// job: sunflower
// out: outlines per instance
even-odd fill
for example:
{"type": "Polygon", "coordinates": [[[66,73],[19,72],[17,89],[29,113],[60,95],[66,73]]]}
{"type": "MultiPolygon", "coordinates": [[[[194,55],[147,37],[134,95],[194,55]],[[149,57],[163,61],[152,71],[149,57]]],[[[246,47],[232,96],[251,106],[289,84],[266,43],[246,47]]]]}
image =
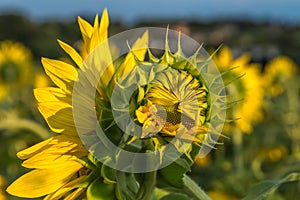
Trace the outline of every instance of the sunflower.
{"type": "Polygon", "coordinates": [[[0,199],[5,200],[7,199],[7,195],[5,193],[5,188],[6,182],[3,176],[1,174],[0,176],[0,199]]]}
{"type": "MultiPolygon", "coordinates": [[[[252,126],[263,119],[263,114],[262,110],[264,94],[263,86],[262,82],[262,78],[260,74],[260,66],[254,63],[250,63],[251,56],[246,53],[235,59],[234,59],[232,54],[230,50],[227,46],[223,46],[218,53],[214,58],[215,63],[219,67],[220,71],[226,73],[226,76],[224,76],[225,81],[230,83],[227,87],[229,95],[226,96],[232,97],[236,100],[241,100],[235,107],[234,105],[234,110],[231,114],[230,118],[235,119],[235,123],[240,130],[245,133],[249,133],[253,130],[252,126]],[[244,77],[237,78],[242,75],[244,77]]],[[[230,101],[234,101],[232,98],[230,101]]]]}
{"type": "Polygon", "coordinates": [[[297,74],[298,67],[297,66],[294,62],[293,60],[286,56],[278,56],[267,63],[264,70],[263,79],[263,85],[267,88],[268,88],[266,91],[269,95],[273,96],[277,96],[283,92],[283,90],[282,83],[286,81],[288,78],[293,76],[297,74]]]}
{"type": "Polygon", "coordinates": [[[20,43],[11,41],[2,41],[0,44],[0,99],[2,99],[10,93],[17,93],[17,91],[22,91],[23,88],[31,84],[32,78],[32,70],[33,72],[32,63],[32,56],[30,50],[20,43]]]}
{"type": "MultiPolygon", "coordinates": [[[[58,40],[59,45],[74,60],[74,65],[58,60],[42,58],[42,63],[46,73],[57,87],[39,88],[34,90],[39,109],[52,131],[59,134],[18,153],[18,157],[25,160],[22,165],[32,170],[18,179],[8,187],[7,191],[12,195],[29,198],[45,196],[45,199],[74,199],[80,196],[89,199],[109,199],[114,197],[118,199],[149,199],[152,195],[156,177],[156,171],[160,168],[151,169],[147,166],[146,173],[136,174],[128,169],[137,161],[124,155],[124,148],[126,152],[143,153],[142,158],[149,154],[154,155],[158,154],[158,164],[167,159],[165,154],[168,149],[177,151],[184,155],[175,164],[184,169],[183,173],[187,172],[193,160],[193,146],[199,151],[199,146],[203,144],[209,146],[214,144],[216,138],[207,133],[217,136],[222,128],[222,115],[212,111],[218,108],[224,108],[225,98],[221,95],[223,88],[218,75],[213,76],[207,72],[210,59],[197,61],[198,51],[187,59],[183,54],[179,40],[177,52],[171,53],[166,37],[166,49],[162,56],[158,58],[154,56],[148,47],[148,32],[146,32],[132,44],[128,53],[115,60],[110,48],[112,47],[108,40],[108,28],[109,22],[107,10],[104,9],[100,23],[96,14],[93,26],[79,17],[78,21],[83,40],[79,53],[67,43],[58,40]],[[215,118],[217,122],[215,127],[210,127],[215,118]],[[110,151],[109,145],[115,145],[115,149],[110,151]],[[119,161],[115,167],[111,165],[115,160],[119,161]],[[213,93],[209,88],[214,87],[218,88],[213,93]],[[138,86],[129,93],[133,86],[138,86]]],[[[157,167],[156,163],[147,162],[151,166],[157,167]]],[[[174,161],[173,154],[167,158],[174,161]]]]}
{"type": "MultiPolygon", "coordinates": [[[[67,199],[75,199],[87,188],[82,186],[78,187],[79,183],[83,183],[90,173],[90,169],[77,159],[87,157],[88,153],[77,134],[72,115],[72,88],[77,75],[78,67],[82,66],[83,57],[70,46],[62,41],[58,41],[60,46],[69,54],[76,64],[76,66],[57,60],[42,58],[42,63],[46,73],[50,78],[58,87],[38,88],[33,91],[38,104],[38,108],[52,131],[59,134],[20,152],[16,155],[21,159],[25,159],[23,166],[32,170],[19,178],[6,189],[12,195],[28,198],[33,198],[45,196],[45,199],[58,199],[64,196],[67,199]]],[[[78,21],[83,38],[85,49],[82,54],[92,51],[96,45],[107,39],[108,24],[109,24],[107,11],[104,9],[100,25],[97,14],[94,25],[93,27],[79,16],[78,21]]]]}
{"type": "Polygon", "coordinates": [[[46,74],[42,72],[36,72],[34,82],[34,88],[42,88],[50,86],[50,80],[46,74]]]}

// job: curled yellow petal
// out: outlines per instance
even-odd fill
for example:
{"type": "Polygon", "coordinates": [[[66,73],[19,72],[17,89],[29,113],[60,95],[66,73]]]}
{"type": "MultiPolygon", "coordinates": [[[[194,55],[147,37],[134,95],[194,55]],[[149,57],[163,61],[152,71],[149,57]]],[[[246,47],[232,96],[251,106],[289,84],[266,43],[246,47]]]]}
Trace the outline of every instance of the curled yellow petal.
{"type": "Polygon", "coordinates": [[[86,41],[86,39],[91,38],[93,31],[93,27],[86,21],[79,16],[78,17],[78,22],[80,30],[82,34],[83,39],[86,41]]]}
{"type": "Polygon", "coordinates": [[[78,170],[82,168],[82,166],[80,163],[73,161],[66,161],[63,167],[59,167],[47,169],[39,169],[33,170],[26,174],[22,176],[14,182],[7,188],[7,192],[15,196],[29,198],[34,198],[43,196],[52,193],[67,183],[71,178],[78,170]]]}
{"type": "Polygon", "coordinates": [[[109,19],[107,9],[105,8],[102,13],[102,14],[99,30],[100,42],[102,42],[106,40],[107,40],[108,36],[108,35],[109,19]]]}
{"type": "Polygon", "coordinates": [[[169,91],[164,87],[161,85],[156,85],[152,87],[152,90],[151,90],[147,93],[146,97],[150,99],[152,103],[156,104],[165,105],[165,106],[169,105],[173,105],[177,103],[178,103],[178,99],[173,93],[169,91]]]}
{"type": "MultiPolygon", "coordinates": [[[[66,193],[70,191],[75,188],[77,184],[84,180],[87,176],[85,175],[86,176],[82,176],[78,178],[77,178],[66,184],[58,190],[53,193],[50,194],[45,197],[44,200],[57,200],[63,197],[66,193]]],[[[72,196],[68,195],[70,196],[69,199],[72,196]]]]}
{"type": "Polygon", "coordinates": [[[141,38],[138,38],[134,44],[131,49],[131,53],[128,53],[121,67],[123,68],[123,74],[125,74],[129,72],[136,64],[134,56],[135,56],[140,60],[144,60],[145,55],[147,51],[148,43],[148,32],[145,32],[141,38]]]}
{"type": "Polygon", "coordinates": [[[80,139],[75,139],[63,142],[59,142],[58,144],[52,145],[41,151],[35,155],[28,159],[23,162],[22,165],[23,166],[27,168],[37,168],[39,169],[56,167],[63,166],[65,161],[71,161],[86,156],[88,153],[84,146],[81,143],[80,139]]]}
{"type": "Polygon", "coordinates": [[[82,58],[78,52],[73,48],[69,45],[65,43],[60,40],[58,40],[58,42],[61,47],[72,59],[77,65],[79,67],[83,66],[82,65],[82,61],[83,62],[82,58]]]}
{"type": "Polygon", "coordinates": [[[41,113],[45,119],[52,131],[58,133],[62,133],[70,135],[76,134],[76,129],[74,123],[72,111],[72,96],[68,94],[61,89],[57,88],[40,88],[34,90],[34,94],[38,102],[38,108],[41,113]]]}
{"type": "Polygon", "coordinates": [[[43,59],[41,60],[44,67],[46,73],[55,84],[59,87],[65,91],[70,91],[72,87],[74,81],[77,77],[77,71],[74,66],[73,66],[62,61],[45,58],[41,58],[43,59]]]}
{"type": "Polygon", "coordinates": [[[81,194],[85,191],[85,188],[79,188],[77,189],[65,198],[65,200],[74,200],[81,194]]]}
{"type": "Polygon", "coordinates": [[[27,159],[37,154],[50,147],[54,145],[60,144],[65,145],[76,142],[78,142],[79,138],[75,137],[68,136],[64,135],[59,135],[50,138],[46,140],[32,146],[17,153],[17,156],[21,159],[27,159]]]}
{"type": "Polygon", "coordinates": [[[38,88],[34,89],[34,95],[37,101],[42,103],[45,102],[54,102],[63,101],[69,104],[70,106],[72,103],[72,96],[63,91],[62,89],[53,87],[49,87],[45,88],[38,88]]]}

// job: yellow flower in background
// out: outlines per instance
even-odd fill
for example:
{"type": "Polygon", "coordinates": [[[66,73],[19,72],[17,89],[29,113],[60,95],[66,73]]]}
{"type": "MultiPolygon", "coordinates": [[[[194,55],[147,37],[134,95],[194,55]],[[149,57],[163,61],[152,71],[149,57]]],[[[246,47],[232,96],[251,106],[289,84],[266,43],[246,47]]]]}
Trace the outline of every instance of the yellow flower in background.
{"type": "Polygon", "coordinates": [[[2,41],[0,44],[0,99],[4,98],[8,93],[20,91],[25,87],[32,83],[33,72],[32,57],[30,50],[21,44],[16,42],[10,41],[2,41]]]}
{"type": "Polygon", "coordinates": [[[6,182],[3,176],[0,175],[0,200],[6,200],[7,199],[7,195],[5,193],[5,188],[6,182]]]}
{"type": "Polygon", "coordinates": [[[282,83],[288,79],[288,78],[293,76],[297,74],[298,68],[296,64],[289,57],[283,56],[278,56],[272,60],[267,63],[264,70],[263,77],[262,81],[265,88],[266,88],[266,92],[272,96],[276,96],[282,93],[284,89],[283,88],[282,83]]]}
{"type": "Polygon", "coordinates": [[[34,87],[35,88],[41,88],[48,87],[50,84],[50,80],[47,75],[43,72],[38,72],[35,74],[34,87]]]}
{"type": "Polygon", "coordinates": [[[214,61],[221,72],[225,72],[230,70],[224,77],[225,81],[229,82],[234,79],[241,75],[246,74],[244,76],[234,81],[227,86],[228,92],[227,96],[232,97],[231,101],[234,100],[243,100],[233,107],[235,108],[230,118],[241,118],[235,121],[237,126],[242,132],[247,133],[251,133],[253,124],[258,122],[263,119],[263,115],[262,111],[264,92],[262,81],[262,77],[260,74],[260,67],[258,64],[250,63],[250,54],[244,54],[234,60],[232,53],[228,47],[224,46],[220,50],[218,54],[214,57],[214,61]],[[238,67],[232,70],[229,69],[236,67],[238,67]]]}
{"type": "Polygon", "coordinates": [[[202,167],[207,167],[211,164],[212,160],[212,158],[210,154],[202,158],[203,157],[200,157],[199,153],[195,158],[195,159],[194,161],[197,166],[202,167]]]}
{"type": "Polygon", "coordinates": [[[3,84],[4,85],[0,85],[0,100],[6,97],[9,92],[8,88],[3,84]]]}
{"type": "Polygon", "coordinates": [[[275,162],[280,160],[284,158],[288,153],[288,149],[284,146],[277,146],[279,147],[275,147],[267,150],[266,154],[266,158],[268,161],[275,162]]]}
{"type": "Polygon", "coordinates": [[[208,195],[212,198],[210,199],[217,200],[235,200],[240,199],[236,197],[223,191],[219,190],[213,190],[211,191],[206,192],[208,193],[208,195]]]}

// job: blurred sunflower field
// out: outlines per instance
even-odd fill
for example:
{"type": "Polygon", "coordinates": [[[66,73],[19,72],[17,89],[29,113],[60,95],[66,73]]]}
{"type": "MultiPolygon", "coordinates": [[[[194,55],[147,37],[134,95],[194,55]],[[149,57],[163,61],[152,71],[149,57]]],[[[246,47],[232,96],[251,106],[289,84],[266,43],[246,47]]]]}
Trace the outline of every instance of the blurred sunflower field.
{"type": "MultiPolygon", "coordinates": [[[[109,22],[107,11],[103,10],[102,17],[78,18],[78,21],[50,21],[44,22],[32,21],[23,16],[10,14],[0,16],[0,27],[4,27],[0,34],[0,200],[15,199],[149,199],[200,199],[227,200],[244,199],[295,200],[300,198],[300,78],[299,70],[300,26],[271,23],[257,23],[237,20],[204,22],[191,20],[184,22],[168,21],[164,22],[148,21],[141,21],[133,27],[116,21],[109,22]],[[142,175],[122,174],[115,172],[108,175],[108,170],[92,158],[77,136],[70,134],[74,127],[60,131],[70,121],[74,124],[72,113],[65,112],[59,116],[53,111],[71,108],[69,88],[73,86],[78,69],[89,53],[99,44],[111,36],[134,27],[160,27],[178,31],[187,35],[204,45],[221,74],[224,82],[227,102],[226,111],[226,121],[217,145],[208,155],[202,157],[191,150],[181,159],[189,165],[183,176],[185,187],[181,188],[177,184],[176,174],[181,172],[181,164],[160,170],[156,174],[146,173],[142,175]],[[134,184],[132,192],[125,192],[132,188],[126,184],[133,180],[134,184]],[[47,107],[49,102],[54,102],[52,110],[47,107]],[[188,189],[198,185],[203,189],[188,189]],[[95,176],[96,171],[102,176],[95,176]],[[155,176],[155,181],[148,181],[155,176]],[[140,192],[143,187],[146,192],[140,192]],[[63,104],[68,106],[60,108],[63,104]],[[57,117],[51,121],[52,116],[57,117]]],[[[197,99],[206,98],[201,103],[204,112],[209,112],[209,106],[206,102],[209,91],[189,70],[178,70],[182,61],[178,53],[165,51],[162,57],[156,57],[146,50],[135,51],[134,47],[142,47],[146,44],[147,32],[133,43],[133,54],[129,54],[112,69],[105,71],[106,79],[101,80],[103,84],[98,91],[100,109],[109,108],[105,101],[110,98],[111,80],[133,67],[134,60],[145,65],[165,63],[173,69],[165,77],[176,76],[177,70],[197,88],[197,99]],[[145,61],[149,56],[151,61],[145,61]]],[[[176,101],[168,91],[174,85],[156,85],[142,88],[143,100],[137,98],[133,115],[144,129],[150,124],[148,116],[153,105],[158,105],[168,109],[167,121],[168,125],[162,128],[160,137],[153,139],[153,148],[158,149],[169,141],[165,138],[173,137],[177,130],[177,114],[170,102],[176,101]]],[[[204,126],[196,133],[200,136],[193,140],[193,145],[200,146],[204,126]]],[[[99,112],[97,117],[106,119],[108,113],[99,112]]],[[[114,126],[106,126],[117,133],[122,132],[114,126]]],[[[208,120],[201,115],[201,123],[205,124],[208,120]]],[[[117,50],[111,47],[111,55],[117,50]]],[[[135,141],[134,136],[128,144],[135,141]]]]}

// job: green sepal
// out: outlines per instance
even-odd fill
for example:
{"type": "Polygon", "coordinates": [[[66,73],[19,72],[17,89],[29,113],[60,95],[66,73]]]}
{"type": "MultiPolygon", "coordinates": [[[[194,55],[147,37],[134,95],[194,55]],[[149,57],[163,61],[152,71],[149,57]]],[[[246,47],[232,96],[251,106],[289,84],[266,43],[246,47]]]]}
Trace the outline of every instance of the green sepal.
{"type": "Polygon", "coordinates": [[[169,194],[159,199],[162,200],[191,200],[191,198],[185,194],[179,193],[171,193],[173,194],[169,194]]]}
{"type": "Polygon", "coordinates": [[[76,187],[87,188],[92,182],[98,178],[99,178],[99,171],[97,170],[93,170],[84,180],[76,185],[76,187]]]}
{"type": "Polygon", "coordinates": [[[103,182],[102,178],[97,178],[88,188],[86,193],[87,197],[88,200],[103,200],[112,199],[114,196],[115,184],[107,184],[103,182]]]}
{"type": "Polygon", "coordinates": [[[192,144],[192,147],[184,154],[181,157],[171,164],[159,170],[158,175],[159,173],[158,180],[159,178],[158,185],[163,178],[162,184],[163,185],[157,186],[162,188],[167,187],[173,187],[182,188],[183,186],[183,180],[184,174],[190,171],[191,171],[191,167],[193,163],[193,161],[198,153],[200,149],[200,146],[196,144],[192,144]]]}
{"type": "Polygon", "coordinates": [[[135,200],[136,198],[136,191],[133,186],[135,184],[137,184],[136,178],[129,174],[124,172],[116,171],[116,180],[117,180],[115,192],[118,199],[122,200],[126,199],[131,200],[135,200]],[[133,190],[135,191],[132,191],[133,190]]]}
{"type": "Polygon", "coordinates": [[[159,200],[163,197],[169,194],[170,192],[166,190],[165,190],[155,187],[154,190],[153,195],[153,199],[151,200],[159,200]]]}
{"type": "Polygon", "coordinates": [[[153,55],[153,54],[149,48],[148,50],[148,57],[149,55],[150,62],[157,63],[159,62],[159,59],[153,55]]]}
{"type": "Polygon", "coordinates": [[[183,187],[183,183],[182,179],[184,174],[190,170],[190,168],[186,168],[181,165],[181,164],[175,162],[163,168],[157,173],[159,174],[158,178],[158,187],[163,186],[159,184],[160,183],[160,179],[163,179],[166,184],[168,184],[168,186],[172,186],[174,187],[181,188],[183,187]]]}
{"type": "Polygon", "coordinates": [[[126,197],[123,193],[120,187],[120,184],[117,183],[115,189],[115,195],[118,200],[122,200],[126,199],[126,197]]]}
{"type": "Polygon", "coordinates": [[[146,200],[151,199],[151,198],[153,195],[154,189],[156,182],[157,171],[151,171],[153,172],[149,172],[141,174],[140,175],[140,179],[139,184],[140,186],[138,192],[136,196],[136,200],[146,200]]]}
{"type": "Polygon", "coordinates": [[[83,166],[92,170],[98,169],[97,168],[97,167],[94,162],[93,162],[89,159],[89,155],[88,157],[78,158],[75,160],[77,161],[83,165],[83,166]]]}
{"type": "Polygon", "coordinates": [[[181,44],[181,32],[179,32],[178,37],[177,52],[176,51],[175,56],[181,58],[185,58],[184,52],[182,51],[181,44]]]}
{"type": "Polygon", "coordinates": [[[116,183],[116,171],[113,169],[105,165],[105,163],[104,163],[101,168],[101,175],[103,178],[105,183],[112,184],[116,183]]]}

